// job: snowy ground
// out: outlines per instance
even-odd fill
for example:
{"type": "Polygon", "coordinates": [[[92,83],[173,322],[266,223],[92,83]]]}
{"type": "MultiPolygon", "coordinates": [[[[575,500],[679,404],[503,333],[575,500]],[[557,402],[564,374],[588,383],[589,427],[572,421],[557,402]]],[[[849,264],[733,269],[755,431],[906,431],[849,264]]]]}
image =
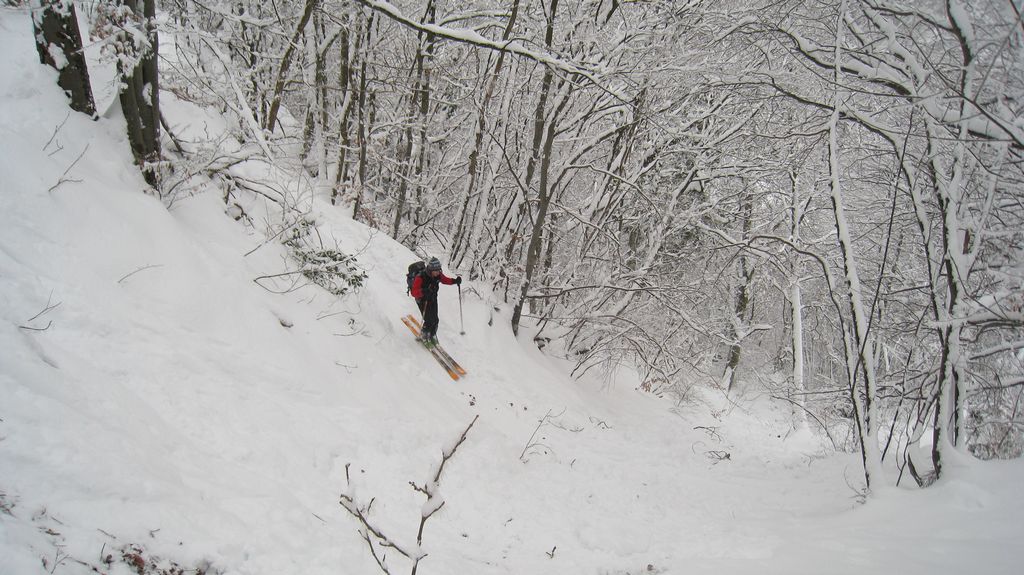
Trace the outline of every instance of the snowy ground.
{"type": "MultiPolygon", "coordinates": [[[[370,278],[359,294],[340,300],[311,287],[278,296],[258,286],[252,279],[284,271],[284,248],[261,232],[275,212],[252,199],[244,207],[257,224],[249,227],[226,216],[220,190],[200,187],[170,208],[144,192],[117,118],[94,121],[68,110],[52,71],[37,64],[26,12],[0,7],[0,336],[0,575],[132,572],[120,557],[126,545],[140,546],[143,555],[231,574],[379,573],[353,518],[338,503],[343,492],[365,507],[373,499],[371,519],[400,545],[413,549],[425,498],[409,486],[428,482],[442,451],[479,415],[439,482],[446,505],[425,524],[419,573],[470,574],[809,573],[1018,573],[1024,529],[1024,463],[962,461],[952,466],[950,478],[926,491],[883,489],[859,506],[860,467],[855,456],[826,454],[812,435],[786,427],[787,410],[753,397],[734,405],[710,393],[681,408],[637,391],[626,375],[614,381],[568,379],[566,366],[509,333],[508,310],[466,285],[464,336],[459,335],[457,291],[443,287],[441,339],[471,374],[453,383],[413,341],[398,317],[415,310],[401,280],[411,252],[314,198],[306,206],[328,238],[358,255],[370,278]]],[[[167,97],[164,112],[181,133],[218,127],[218,121],[167,97]]],[[[393,551],[387,555],[393,573],[405,573],[410,565],[393,551]]]]}

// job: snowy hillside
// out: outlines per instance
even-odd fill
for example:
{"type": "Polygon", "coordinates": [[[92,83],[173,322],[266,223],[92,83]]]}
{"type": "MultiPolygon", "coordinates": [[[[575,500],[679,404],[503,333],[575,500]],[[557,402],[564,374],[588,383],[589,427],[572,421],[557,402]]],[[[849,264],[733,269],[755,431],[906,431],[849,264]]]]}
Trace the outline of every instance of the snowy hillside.
{"type": "MultiPolygon", "coordinates": [[[[409,554],[423,553],[419,574],[1018,573],[1024,527],[1023,462],[982,463],[966,458],[930,490],[881,489],[861,505],[859,462],[853,455],[831,453],[807,428],[791,429],[789,409],[752,394],[735,402],[709,391],[680,406],[637,390],[628,373],[569,379],[570,366],[535,349],[528,332],[515,339],[508,327],[510,310],[479,286],[463,285],[463,323],[455,286],[442,286],[440,339],[470,374],[454,383],[413,340],[398,318],[416,310],[404,287],[404,268],[416,255],[304,189],[302,179],[252,171],[249,176],[292,191],[326,243],[355,254],[368,277],[358,293],[338,298],[319,288],[256,280],[288,271],[288,252],[266,226],[282,217],[273,203],[249,193],[228,211],[220,188],[199,186],[169,208],[150,195],[131,158],[117,114],[94,121],[68,110],[52,70],[37,64],[26,11],[0,10],[0,427],[0,575],[132,573],[138,558],[214,573],[331,575],[380,573],[355,518],[338,503],[343,493],[368,513],[369,522],[409,554]],[[429,486],[443,455],[478,416],[439,478],[443,506],[426,522],[417,548],[421,516],[440,505],[409,485],[429,486]]],[[[181,133],[217,130],[219,119],[167,96],[164,112],[181,133]]],[[[382,549],[391,573],[408,573],[411,562],[393,549],[382,549]]]]}

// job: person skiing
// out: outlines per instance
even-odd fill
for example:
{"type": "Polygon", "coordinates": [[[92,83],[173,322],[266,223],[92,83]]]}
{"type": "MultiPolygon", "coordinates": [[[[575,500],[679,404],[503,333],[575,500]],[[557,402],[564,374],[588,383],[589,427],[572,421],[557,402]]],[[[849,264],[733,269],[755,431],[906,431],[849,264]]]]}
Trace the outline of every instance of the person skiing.
{"type": "Polygon", "coordinates": [[[434,256],[427,263],[423,271],[417,275],[413,281],[410,292],[415,299],[423,318],[423,326],[419,338],[425,343],[433,345],[437,343],[436,334],[439,322],[437,295],[439,284],[454,285],[461,285],[462,277],[451,278],[443,274],[441,270],[441,262],[434,256]]]}

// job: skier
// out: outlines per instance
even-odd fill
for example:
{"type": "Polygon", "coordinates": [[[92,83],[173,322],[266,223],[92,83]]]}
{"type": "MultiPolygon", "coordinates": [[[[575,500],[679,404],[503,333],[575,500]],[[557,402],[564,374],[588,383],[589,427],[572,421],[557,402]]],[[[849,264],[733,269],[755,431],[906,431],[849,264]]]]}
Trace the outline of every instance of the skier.
{"type": "Polygon", "coordinates": [[[419,338],[428,345],[435,345],[437,341],[436,334],[439,322],[437,295],[440,282],[449,285],[461,285],[462,277],[451,278],[444,275],[441,270],[441,262],[435,257],[428,261],[423,271],[414,278],[410,292],[415,299],[423,318],[423,325],[419,338]]]}

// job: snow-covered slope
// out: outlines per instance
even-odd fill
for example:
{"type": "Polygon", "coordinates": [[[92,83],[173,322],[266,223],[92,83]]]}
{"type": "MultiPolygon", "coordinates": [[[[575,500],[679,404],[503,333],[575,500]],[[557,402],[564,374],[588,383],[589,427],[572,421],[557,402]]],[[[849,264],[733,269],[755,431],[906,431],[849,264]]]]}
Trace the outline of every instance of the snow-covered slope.
{"type": "MultiPolygon", "coordinates": [[[[0,574],[130,572],[124,550],[191,568],[238,574],[379,573],[354,520],[338,503],[342,492],[370,509],[370,520],[404,549],[413,549],[426,498],[408,484],[427,485],[442,457],[476,416],[480,416],[444,470],[439,489],[446,505],[425,524],[419,573],[908,573],[1018,573],[1024,499],[1020,492],[1021,462],[962,463],[954,478],[926,491],[881,490],[863,507],[855,499],[860,473],[855,456],[825,454],[810,432],[787,429],[788,412],[765,401],[730,402],[709,393],[678,407],[635,390],[628,377],[572,381],[564,364],[537,351],[526,334],[516,341],[508,327],[508,311],[478,286],[464,286],[464,336],[460,335],[457,290],[443,287],[441,339],[470,375],[453,383],[412,339],[398,317],[415,310],[402,281],[411,252],[316,197],[304,205],[328,241],[356,253],[369,278],[360,293],[339,300],[312,286],[277,295],[252,280],[286,270],[286,250],[262,232],[276,214],[264,201],[241,200],[254,225],[227,216],[221,189],[199,187],[169,208],[145,193],[116,118],[94,121],[69,111],[50,70],[36,63],[27,13],[3,7],[0,11],[0,345],[0,574]]],[[[164,112],[183,134],[221,121],[168,96],[164,112]]],[[[386,556],[393,573],[407,572],[409,562],[390,549],[386,556]]]]}

